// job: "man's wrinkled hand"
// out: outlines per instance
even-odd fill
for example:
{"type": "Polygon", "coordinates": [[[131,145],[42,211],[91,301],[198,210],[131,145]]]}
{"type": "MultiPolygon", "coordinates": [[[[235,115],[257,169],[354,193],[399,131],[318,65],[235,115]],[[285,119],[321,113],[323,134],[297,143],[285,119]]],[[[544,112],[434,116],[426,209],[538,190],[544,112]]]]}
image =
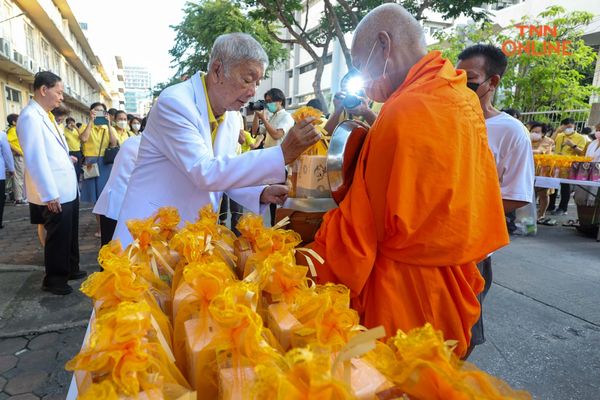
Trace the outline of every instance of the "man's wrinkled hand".
{"type": "Polygon", "coordinates": [[[62,212],[62,208],[59,199],[55,199],[47,202],[47,207],[50,212],[57,214],[61,212],[62,212]]]}
{"type": "Polygon", "coordinates": [[[294,161],[306,150],[320,140],[321,135],[312,123],[316,118],[309,117],[295,124],[289,131],[282,142],[281,147],[286,165],[290,164],[294,161]]]}
{"type": "Polygon", "coordinates": [[[285,185],[271,185],[266,187],[261,194],[260,198],[260,202],[266,204],[274,204],[283,205],[287,198],[289,192],[289,188],[285,185]]]}

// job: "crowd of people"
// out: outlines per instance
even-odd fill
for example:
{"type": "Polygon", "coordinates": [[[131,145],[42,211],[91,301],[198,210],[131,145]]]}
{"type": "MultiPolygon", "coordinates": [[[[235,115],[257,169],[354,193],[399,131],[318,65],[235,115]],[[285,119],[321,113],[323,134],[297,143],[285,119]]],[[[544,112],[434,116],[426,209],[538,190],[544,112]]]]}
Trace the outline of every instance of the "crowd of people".
{"type": "MultiPolygon", "coordinates": [[[[350,287],[353,305],[367,327],[383,325],[387,331],[408,330],[429,323],[457,342],[455,352],[463,357],[484,340],[481,306],[492,281],[492,253],[509,243],[505,215],[535,201],[533,153],[598,154],[600,125],[596,126],[593,144],[574,130],[574,121],[566,119],[552,136],[547,125],[531,121],[528,128],[508,110],[500,111],[492,103],[507,66],[506,55],[495,45],[472,45],[461,52],[455,66],[437,51],[427,51],[421,26],[407,11],[397,4],[385,4],[370,12],[357,27],[351,49],[355,72],[366,83],[362,92],[350,95],[346,77],[333,99],[334,109],[321,126],[329,136],[342,119],[359,119],[371,127],[359,159],[351,188],[339,207],[327,213],[311,247],[326,260],[317,266],[319,283],[336,282],[350,287]]],[[[263,47],[248,34],[232,33],[217,37],[211,52],[207,71],[162,91],[146,122],[100,103],[91,104],[89,123],[79,126],[62,106],[62,79],[50,72],[37,73],[34,84],[35,96],[19,116],[9,116],[8,139],[14,157],[4,165],[13,179],[15,203],[30,202],[32,223],[43,226],[46,272],[43,288],[59,295],[71,292],[67,280],[84,276],[78,265],[78,201],[93,203],[102,244],[117,238],[125,248],[132,240],[126,225],[127,220],[149,217],[162,206],[176,207],[184,222],[195,220],[199,209],[209,203],[224,216],[231,211],[232,228],[244,209],[257,213],[269,213],[273,225],[276,207],[288,198],[287,170],[303,152],[322,139],[312,117],[295,123],[287,108],[285,92],[273,87],[250,107],[251,124],[240,111],[255,94],[269,62],[263,47]],[[28,199],[18,182],[24,171],[28,199]]],[[[541,218],[548,203],[551,210],[556,200],[539,192],[541,218]]],[[[571,188],[562,189],[558,212],[566,211],[571,188]]],[[[308,103],[326,114],[326,108],[317,98],[308,103]]]]}
{"type": "MultiPolygon", "coordinates": [[[[555,129],[551,124],[535,121],[527,122],[534,154],[552,154],[572,156],[585,156],[591,158],[593,162],[600,162],[600,123],[592,127],[583,127],[580,133],[576,131],[576,121],[572,118],[566,118],[561,121],[559,126],[555,129]]],[[[568,214],[568,205],[573,192],[578,190],[571,184],[561,183],[559,192],[553,189],[536,188],[536,195],[539,201],[537,213],[539,224],[553,226],[557,224],[556,220],[546,215],[560,216],[568,214]],[[557,207],[556,203],[557,198],[561,198],[557,207]]]]}
{"type": "MultiPolygon", "coordinates": [[[[143,120],[120,110],[106,108],[103,103],[93,103],[90,108],[90,120],[87,125],[79,123],[69,116],[71,111],[63,104],[63,87],[61,78],[48,70],[36,74],[33,86],[34,96],[28,105],[18,114],[11,114],[7,117],[8,129],[0,135],[2,153],[0,169],[2,174],[0,182],[0,228],[7,194],[16,206],[29,204],[30,223],[36,226],[40,243],[44,249],[44,259],[46,274],[42,288],[55,294],[69,294],[73,289],[66,283],[71,279],[80,279],[86,276],[85,271],[79,270],[79,202],[96,203],[111,173],[112,161],[105,158],[108,149],[113,149],[115,154],[127,139],[141,135],[143,120]]],[[[96,236],[101,237],[99,223],[96,236]]]]}

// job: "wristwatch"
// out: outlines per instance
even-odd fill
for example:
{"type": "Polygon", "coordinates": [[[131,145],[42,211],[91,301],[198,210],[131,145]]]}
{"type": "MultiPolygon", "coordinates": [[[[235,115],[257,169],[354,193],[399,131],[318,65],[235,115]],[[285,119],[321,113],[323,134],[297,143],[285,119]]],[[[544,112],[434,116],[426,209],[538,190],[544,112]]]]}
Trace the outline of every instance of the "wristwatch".
{"type": "Polygon", "coordinates": [[[576,149],[578,146],[575,144],[574,143],[571,147],[574,149],[576,149]]]}

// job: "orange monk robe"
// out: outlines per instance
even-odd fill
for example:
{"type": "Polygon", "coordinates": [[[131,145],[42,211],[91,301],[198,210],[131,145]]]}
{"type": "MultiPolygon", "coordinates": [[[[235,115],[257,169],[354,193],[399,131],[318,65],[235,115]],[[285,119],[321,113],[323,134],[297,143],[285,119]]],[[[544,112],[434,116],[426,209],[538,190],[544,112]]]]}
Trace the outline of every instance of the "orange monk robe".
{"type": "Polygon", "coordinates": [[[343,283],[351,289],[353,307],[360,313],[362,323],[368,327],[383,325],[388,335],[394,335],[399,328],[405,331],[430,323],[443,332],[445,338],[457,340],[456,354],[463,357],[470,342],[471,328],[479,317],[480,306],[476,296],[483,288],[483,280],[475,264],[509,242],[502,205],[495,163],[488,144],[484,120],[477,96],[465,86],[466,73],[456,69],[435,50],[427,55],[411,68],[406,79],[385,103],[363,146],[351,188],[339,208],[328,211],[311,247],[325,258],[325,265],[317,265],[318,283],[331,282],[343,283]]]}

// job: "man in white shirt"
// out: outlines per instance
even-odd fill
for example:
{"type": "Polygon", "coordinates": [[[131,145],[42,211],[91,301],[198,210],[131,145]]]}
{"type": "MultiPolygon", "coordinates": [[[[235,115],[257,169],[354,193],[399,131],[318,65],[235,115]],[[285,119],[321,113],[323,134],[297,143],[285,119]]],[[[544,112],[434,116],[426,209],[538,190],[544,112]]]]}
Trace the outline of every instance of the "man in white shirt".
{"type": "MultiPolygon", "coordinates": [[[[251,130],[253,135],[259,133],[265,136],[264,145],[265,149],[280,145],[288,131],[293,127],[294,121],[292,117],[285,109],[285,95],[280,89],[272,88],[264,94],[265,108],[272,115],[268,120],[265,115],[265,110],[259,111],[255,111],[251,130]],[[259,126],[259,122],[262,122],[262,126],[259,126]]],[[[276,204],[270,204],[270,220],[272,226],[275,222],[276,204]]]]}
{"type": "Polygon", "coordinates": [[[87,272],[79,270],[78,219],[79,213],[78,190],[75,170],[65,138],[60,132],[53,116],[50,111],[61,104],[63,97],[63,84],[60,77],[49,71],[42,71],[35,75],[33,86],[34,97],[21,113],[17,123],[17,133],[24,155],[26,170],[26,185],[32,213],[41,216],[47,233],[44,249],[44,258],[46,273],[43,283],[42,289],[58,295],[65,295],[72,292],[72,288],[67,284],[67,280],[84,278],[87,272]]]}
{"type": "MultiPolygon", "coordinates": [[[[495,92],[506,69],[507,63],[507,58],[499,48],[489,45],[478,44],[467,48],[459,54],[456,68],[465,70],[467,74],[467,86],[472,89],[479,98],[485,120],[488,136],[488,142],[495,159],[501,188],[502,200],[505,213],[511,212],[530,203],[533,199],[534,181],[534,165],[531,144],[526,128],[520,121],[503,112],[496,109],[492,103],[495,92]]],[[[485,288],[479,296],[481,304],[492,283],[492,275],[491,258],[488,257],[477,265],[485,281],[485,288]]],[[[485,343],[482,318],[473,328],[472,346],[485,343]]]]}
{"type": "Polygon", "coordinates": [[[268,57],[259,43],[249,35],[241,33],[229,33],[218,37],[212,47],[207,74],[198,73],[187,80],[164,90],[151,110],[141,141],[136,164],[131,176],[119,216],[114,236],[126,247],[133,240],[125,223],[132,219],[148,218],[161,207],[168,206],[178,208],[183,223],[196,220],[199,209],[210,203],[217,212],[223,194],[255,213],[261,213],[267,203],[284,203],[288,192],[285,182],[285,166],[293,162],[308,148],[320,139],[320,135],[312,124],[313,118],[307,118],[292,127],[280,145],[271,148],[236,154],[241,124],[238,111],[254,95],[268,65],[268,57]]]}

